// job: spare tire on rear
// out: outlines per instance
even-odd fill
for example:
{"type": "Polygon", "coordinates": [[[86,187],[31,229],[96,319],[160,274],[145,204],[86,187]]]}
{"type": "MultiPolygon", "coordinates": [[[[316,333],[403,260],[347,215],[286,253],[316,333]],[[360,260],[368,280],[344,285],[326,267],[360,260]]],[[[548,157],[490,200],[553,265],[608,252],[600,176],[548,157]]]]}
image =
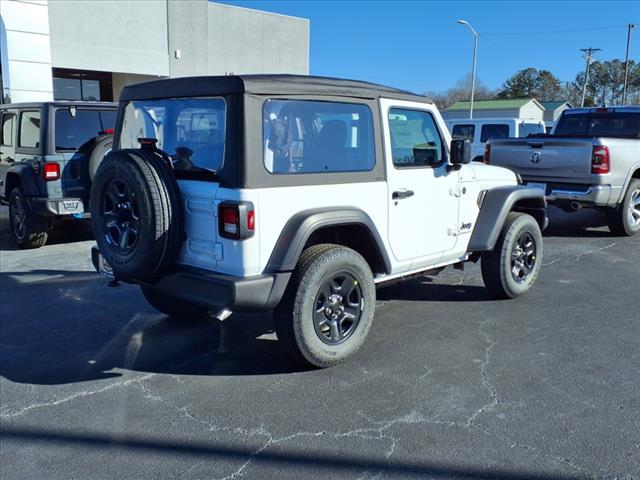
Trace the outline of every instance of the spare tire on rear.
{"type": "Polygon", "coordinates": [[[88,157],[88,162],[87,166],[88,170],[88,174],[91,182],[93,182],[99,166],[106,154],[112,151],[113,135],[109,134],[105,134],[96,138],[93,146],[88,157]]]}
{"type": "Polygon", "coordinates": [[[176,260],[185,237],[184,230],[184,214],[181,195],[175,178],[167,160],[160,152],[140,149],[112,151],[105,156],[96,172],[91,191],[92,226],[99,249],[117,278],[127,281],[152,281],[172,266],[176,260]]]}

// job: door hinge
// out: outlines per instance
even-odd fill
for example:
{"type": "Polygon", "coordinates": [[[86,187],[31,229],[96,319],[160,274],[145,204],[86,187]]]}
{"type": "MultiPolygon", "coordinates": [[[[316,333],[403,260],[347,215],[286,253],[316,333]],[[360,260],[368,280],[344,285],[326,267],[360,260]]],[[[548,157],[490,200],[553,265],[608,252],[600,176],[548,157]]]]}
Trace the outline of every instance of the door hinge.
{"type": "Polygon", "coordinates": [[[216,261],[222,261],[223,259],[223,246],[221,243],[217,242],[214,245],[214,257],[216,261]]]}
{"type": "Polygon", "coordinates": [[[460,185],[458,185],[455,187],[450,189],[449,192],[450,196],[452,196],[457,198],[461,197],[462,193],[460,185]]]}

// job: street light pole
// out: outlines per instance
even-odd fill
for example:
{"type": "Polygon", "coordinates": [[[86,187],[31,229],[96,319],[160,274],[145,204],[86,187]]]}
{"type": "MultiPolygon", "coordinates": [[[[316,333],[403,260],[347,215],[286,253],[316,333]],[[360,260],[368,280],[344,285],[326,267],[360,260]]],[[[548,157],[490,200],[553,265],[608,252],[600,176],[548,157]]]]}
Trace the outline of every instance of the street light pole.
{"type": "Polygon", "coordinates": [[[589,71],[590,64],[593,59],[592,54],[593,53],[602,49],[589,47],[588,49],[581,49],[581,51],[585,52],[585,58],[586,62],[585,75],[581,100],[581,108],[584,107],[584,103],[586,94],[586,90],[588,81],[589,71]]]}
{"type": "Polygon", "coordinates": [[[637,26],[634,24],[628,24],[628,32],[626,52],[625,68],[624,83],[622,99],[622,106],[626,105],[626,97],[627,87],[628,75],[629,61],[630,45],[631,33],[632,29],[637,26]]]}
{"type": "Polygon", "coordinates": [[[472,119],[473,117],[474,98],[475,90],[476,64],[478,38],[478,34],[468,22],[464,20],[458,20],[457,23],[467,26],[473,34],[474,36],[473,64],[472,65],[472,81],[471,90],[470,103],[469,118],[472,119]]]}

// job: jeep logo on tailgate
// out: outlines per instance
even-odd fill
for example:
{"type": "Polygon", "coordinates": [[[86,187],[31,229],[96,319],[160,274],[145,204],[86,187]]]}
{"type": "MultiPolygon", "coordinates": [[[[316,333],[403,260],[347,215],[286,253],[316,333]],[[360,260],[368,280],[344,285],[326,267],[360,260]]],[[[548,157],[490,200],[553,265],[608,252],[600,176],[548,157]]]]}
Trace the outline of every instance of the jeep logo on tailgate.
{"type": "Polygon", "coordinates": [[[535,151],[530,154],[530,161],[535,164],[541,163],[540,162],[542,158],[542,153],[538,151],[535,151]]]}

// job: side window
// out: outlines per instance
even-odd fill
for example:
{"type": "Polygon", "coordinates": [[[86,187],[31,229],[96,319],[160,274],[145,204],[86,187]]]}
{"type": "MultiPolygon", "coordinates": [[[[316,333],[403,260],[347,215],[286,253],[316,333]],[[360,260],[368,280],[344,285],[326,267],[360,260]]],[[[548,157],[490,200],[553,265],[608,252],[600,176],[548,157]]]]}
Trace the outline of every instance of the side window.
{"type": "Polygon", "coordinates": [[[471,124],[458,124],[453,126],[452,133],[452,137],[459,139],[467,139],[473,142],[475,135],[475,125],[471,124]]]}
{"type": "Polygon", "coordinates": [[[13,146],[13,135],[15,127],[15,114],[11,113],[4,113],[2,116],[2,132],[1,145],[6,146],[13,146]]]}
{"type": "Polygon", "coordinates": [[[495,138],[509,138],[509,126],[505,124],[486,124],[482,126],[481,133],[481,137],[480,141],[483,143],[490,139],[495,138]]]}
{"type": "Polygon", "coordinates": [[[40,131],[40,112],[34,111],[21,112],[20,120],[19,147],[35,148],[39,147],[40,131]]]}
{"type": "Polygon", "coordinates": [[[388,117],[390,132],[393,163],[397,168],[411,167],[438,166],[444,158],[442,140],[433,118],[430,113],[423,111],[406,109],[392,108],[389,112],[388,117]]]}
{"type": "Polygon", "coordinates": [[[362,104],[301,100],[268,100],[263,107],[263,132],[264,166],[270,173],[279,174],[343,172],[368,171],[374,168],[375,160],[373,117],[370,108],[362,104]]]}

